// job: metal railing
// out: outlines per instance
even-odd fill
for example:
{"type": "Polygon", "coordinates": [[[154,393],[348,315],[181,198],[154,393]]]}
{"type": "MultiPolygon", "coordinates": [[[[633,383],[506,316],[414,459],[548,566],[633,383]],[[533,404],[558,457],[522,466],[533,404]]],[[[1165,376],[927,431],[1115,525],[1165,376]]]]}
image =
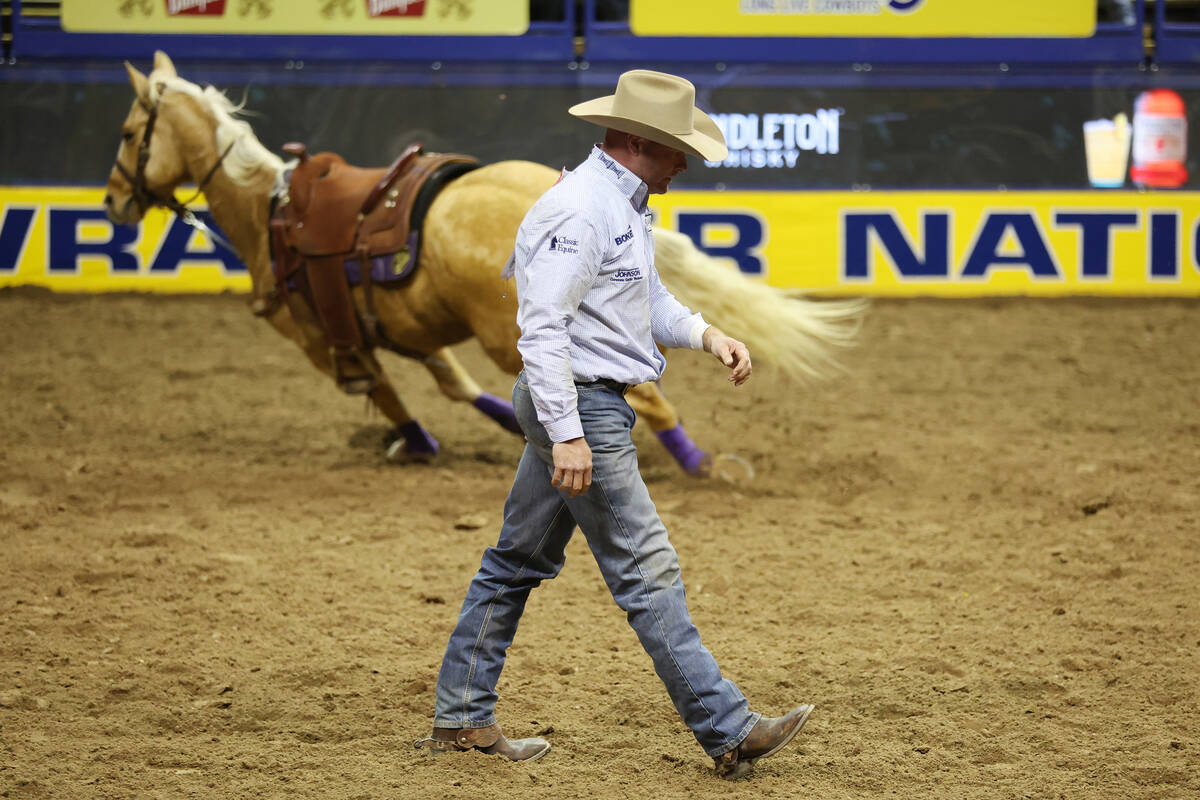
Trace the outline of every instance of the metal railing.
{"type": "Polygon", "coordinates": [[[1156,64],[1167,66],[1194,65],[1200,61],[1200,2],[1154,2],[1153,24],[1155,33],[1153,59],[1156,64]],[[1168,14],[1168,10],[1174,10],[1180,13],[1168,14]]]}

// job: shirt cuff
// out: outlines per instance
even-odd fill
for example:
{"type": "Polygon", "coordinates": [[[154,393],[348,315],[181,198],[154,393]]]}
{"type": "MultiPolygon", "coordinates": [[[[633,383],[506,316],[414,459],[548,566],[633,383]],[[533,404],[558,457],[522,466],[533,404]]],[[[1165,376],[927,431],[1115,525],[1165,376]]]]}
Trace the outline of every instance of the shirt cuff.
{"type": "Polygon", "coordinates": [[[550,439],[555,443],[564,442],[584,436],[582,426],[578,414],[576,413],[544,425],[550,439]]]}
{"type": "Polygon", "coordinates": [[[703,350],[703,334],[710,326],[699,313],[697,313],[689,335],[692,350],[703,350]]]}

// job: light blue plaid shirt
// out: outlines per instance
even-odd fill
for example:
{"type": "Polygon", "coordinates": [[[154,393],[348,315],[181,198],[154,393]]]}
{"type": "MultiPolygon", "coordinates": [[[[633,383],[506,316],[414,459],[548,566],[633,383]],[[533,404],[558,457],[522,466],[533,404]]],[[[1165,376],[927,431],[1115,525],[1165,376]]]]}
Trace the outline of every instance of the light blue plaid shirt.
{"type": "Polygon", "coordinates": [[[542,196],[527,213],[517,233],[514,253],[505,274],[515,274],[518,294],[519,349],[538,417],[555,443],[584,436],[577,410],[575,382],[608,379],[631,385],[659,379],[667,363],[654,342],[670,347],[700,349],[707,323],[678,302],[662,284],[654,265],[654,246],[646,183],[595,146],[589,157],[542,196]]]}

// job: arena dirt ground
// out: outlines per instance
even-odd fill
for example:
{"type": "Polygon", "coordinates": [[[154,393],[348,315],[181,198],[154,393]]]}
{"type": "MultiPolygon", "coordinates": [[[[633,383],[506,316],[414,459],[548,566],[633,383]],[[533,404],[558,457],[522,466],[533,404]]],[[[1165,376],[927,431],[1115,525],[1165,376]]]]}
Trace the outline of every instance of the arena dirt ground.
{"type": "MultiPolygon", "coordinates": [[[[611,600],[581,537],[572,542],[563,576],[534,592],[502,680],[499,714],[510,735],[546,735],[554,749],[542,762],[518,766],[476,753],[432,759],[411,746],[428,731],[437,666],[466,585],[496,530],[520,445],[468,407],[442,404],[425,372],[396,358],[387,361],[416,411],[445,448],[435,465],[388,466],[378,445],[385,427],[308,366],[299,351],[248,314],[243,298],[75,297],[15,289],[0,293],[0,431],[0,795],[10,798],[728,798],[1189,798],[1200,794],[1200,306],[1196,302],[1098,301],[877,302],[844,378],[806,389],[760,368],[749,385],[735,391],[707,356],[675,354],[664,385],[700,444],[745,458],[757,471],[754,482],[688,480],[639,425],[643,470],[680,554],[694,616],[708,646],[757,709],[774,715],[803,700],[818,708],[798,740],[738,785],[723,783],[679,720],[623,616],[611,600]]],[[[506,394],[510,383],[469,343],[461,356],[490,391],[506,394]]]]}

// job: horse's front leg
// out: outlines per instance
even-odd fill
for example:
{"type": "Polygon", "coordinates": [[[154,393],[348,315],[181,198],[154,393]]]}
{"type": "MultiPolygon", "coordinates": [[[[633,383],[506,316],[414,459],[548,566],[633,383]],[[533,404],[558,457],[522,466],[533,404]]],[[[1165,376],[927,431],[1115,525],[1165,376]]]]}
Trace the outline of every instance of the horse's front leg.
{"type": "Polygon", "coordinates": [[[422,362],[435,379],[441,392],[453,401],[468,402],[506,430],[518,435],[523,435],[510,402],[484,391],[459,362],[448,348],[441,348],[425,358],[422,362]]]}
{"type": "Polygon", "coordinates": [[[713,461],[711,455],[699,448],[686,433],[675,410],[666,399],[656,383],[643,383],[633,387],[627,395],[627,400],[638,416],[647,421],[659,440],[686,473],[695,477],[708,477],[711,473],[713,461]]]}
{"type": "MultiPolygon", "coordinates": [[[[387,460],[394,462],[428,461],[439,453],[438,443],[411,415],[396,391],[387,379],[377,361],[371,356],[373,370],[380,378],[368,395],[374,405],[394,426],[385,444],[387,460]]],[[[328,342],[314,322],[305,325],[296,320],[288,308],[283,306],[267,319],[271,325],[283,335],[296,343],[315,367],[330,378],[334,378],[334,366],[328,342]]]]}

